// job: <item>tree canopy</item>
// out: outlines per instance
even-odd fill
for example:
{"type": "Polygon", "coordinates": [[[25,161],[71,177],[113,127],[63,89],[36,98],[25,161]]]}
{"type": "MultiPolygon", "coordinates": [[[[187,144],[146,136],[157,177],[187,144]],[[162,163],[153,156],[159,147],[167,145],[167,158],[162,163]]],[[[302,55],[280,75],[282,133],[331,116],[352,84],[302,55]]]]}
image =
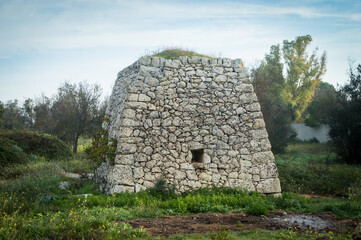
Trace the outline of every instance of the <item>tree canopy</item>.
{"type": "Polygon", "coordinates": [[[312,101],[305,111],[305,124],[312,127],[316,126],[320,124],[330,124],[332,120],[331,117],[332,111],[334,107],[338,102],[338,98],[337,93],[333,85],[329,84],[325,82],[321,82],[318,88],[316,88],[315,94],[312,101]]]}
{"type": "Polygon", "coordinates": [[[285,83],[285,98],[293,107],[296,121],[303,121],[303,114],[313,98],[315,90],[319,85],[323,76],[326,71],[326,54],[324,51],[319,59],[317,56],[317,47],[310,56],[307,51],[308,46],[312,43],[312,37],[308,35],[296,37],[294,41],[283,40],[283,56],[285,63],[286,70],[285,83]]]}
{"type": "Polygon", "coordinates": [[[357,163],[361,164],[361,64],[359,64],[356,70],[356,73],[351,69],[348,83],[346,84],[337,91],[339,98],[338,104],[334,106],[331,117],[332,117],[329,134],[333,142],[336,151],[343,161],[350,163],[357,163]]]}
{"type": "Polygon", "coordinates": [[[282,96],[284,95],[284,90],[285,80],[282,73],[283,71],[283,65],[281,61],[280,45],[271,46],[270,53],[265,55],[264,59],[261,63],[259,67],[252,70],[252,76],[254,88],[260,103],[270,141],[272,146],[272,150],[276,153],[284,151],[288,143],[288,139],[292,132],[291,126],[290,125],[292,121],[292,110],[289,105],[282,96]]]}
{"type": "Polygon", "coordinates": [[[280,152],[284,150],[290,137],[294,135],[291,127],[292,120],[303,121],[306,109],[312,100],[316,89],[319,85],[326,70],[326,54],[322,53],[320,61],[317,56],[317,49],[314,50],[310,56],[306,50],[312,41],[311,35],[297,37],[292,41],[284,40],[282,47],[278,45],[271,46],[269,54],[266,54],[260,65],[252,70],[252,79],[256,93],[260,102],[273,152],[280,152]]]}
{"type": "Polygon", "coordinates": [[[78,140],[80,136],[88,137],[93,135],[98,129],[101,124],[105,111],[105,104],[101,104],[101,88],[96,84],[92,85],[82,82],[77,85],[66,82],[60,86],[56,95],[52,97],[48,97],[44,95],[36,99],[26,99],[22,107],[19,104],[18,100],[8,101],[5,105],[0,102],[0,127],[9,130],[20,130],[24,129],[37,131],[43,133],[48,133],[56,136],[73,147],[73,152],[77,151],[78,140]]]}

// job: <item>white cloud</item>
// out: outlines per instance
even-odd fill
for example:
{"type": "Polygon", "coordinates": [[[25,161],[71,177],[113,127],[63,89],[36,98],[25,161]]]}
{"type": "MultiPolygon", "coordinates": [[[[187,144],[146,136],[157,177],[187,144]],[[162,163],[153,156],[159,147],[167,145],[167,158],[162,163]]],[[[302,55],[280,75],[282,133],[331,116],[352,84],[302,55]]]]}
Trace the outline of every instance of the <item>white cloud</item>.
{"type": "MultiPolygon", "coordinates": [[[[30,50],[79,48],[88,48],[100,46],[123,46],[135,43],[143,43],[145,39],[159,39],[156,37],[173,34],[184,36],[188,30],[190,34],[199,30],[208,32],[213,24],[222,33],[222,29],[234,29],[241,25],[247,30],[259,22],[265,17],[285,17],[293,14],[306,18],[319,18],[326,17],[347,18],[361,20],[361,14],[340,14],[328,13],[318,9],[307,7],[283,7],[268,5],[249,4],[234,2],[212,2],[207,4],[194,2],[185,4],[181,3],[152,1],[69,1],[58,1],[54,2],[42,1],[38,2],[22,1],[18,0],[4,4],[0,11],[0,35],[0,52],[16,52],[30,50]]],[[[271,23],[263,22],[263,28],[256,25],[258,31],[265,31],[269,28],[271,23]]]]}
{"type": "Polygon", "coordinates": [[[25,64],[20,67],[13,67],[16,71],[0,74],[1,85],[8,81],[23,82],[24,89],[21,93],[19,87],[2,86],[0,95],[16,93],[23,96],[31,90],[38,93],[40,89],[56,89],[59,83],[67,79],[78,81],[86,79],[95,83],[99,78],[109,89],[117,72],[141,56],[145,50],[153,50],[166,46],[183,46],[206,54],[234,58],[242,58],[249,64],[263,57],[269,50],[270,45],[280,43],[285,39],[290,40],[299,35],[310,34],[314,37],[315,46],[330,52],[328,61],[330,67],[325,79],[329,79],[332,83],[336,83],[341,77],[336,71],[344,71],[340,61],[346,61],[347,57],[357,58],[361,53],[360,41],[361,31],[358,26],[361,20],[361,13],[351,9],[353,12],[335,11],[330,8],[309,4],[290,5],[286,4],[250,4],[231,1],[189,2],[173,1],[117,0],[85,0],[39,1],[13,0],[0,3],[0,61],[10,61],[13,57],[20,58],[25,54],[29,59],[16,64],[25,64]],[[41,62],[36,61],[30,57],[41,55],[49,59],[41,62]],[[79,52],[92,52],[79,58],[79,52]],[[54,82],[49,82],[50,77],[54,82]]]}

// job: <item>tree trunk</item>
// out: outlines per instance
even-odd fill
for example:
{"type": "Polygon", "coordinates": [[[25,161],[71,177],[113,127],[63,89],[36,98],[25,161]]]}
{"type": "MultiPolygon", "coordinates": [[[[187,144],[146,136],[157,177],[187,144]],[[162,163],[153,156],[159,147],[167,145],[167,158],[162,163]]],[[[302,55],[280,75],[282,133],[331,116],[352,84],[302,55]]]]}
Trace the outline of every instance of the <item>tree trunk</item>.
{"type": "Polygon", "coordinates": [[[78,143],[79,135],[76,135],[75,140],[73,146],[73,153],[76,154],[77,153],[77,149],[78,143]]]}

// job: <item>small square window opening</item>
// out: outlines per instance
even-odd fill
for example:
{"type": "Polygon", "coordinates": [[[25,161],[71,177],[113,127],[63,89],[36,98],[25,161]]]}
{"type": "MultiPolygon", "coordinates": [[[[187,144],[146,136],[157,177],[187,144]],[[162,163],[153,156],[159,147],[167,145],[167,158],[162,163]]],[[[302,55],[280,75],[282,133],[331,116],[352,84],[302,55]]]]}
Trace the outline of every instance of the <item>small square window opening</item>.
{"type": "Polygon", "coordinates": [[[199,149],[195,150],[191,150],[192,156],[192,162],[195,163],[203,163],[203,161],[204,149],[199,149]]]}

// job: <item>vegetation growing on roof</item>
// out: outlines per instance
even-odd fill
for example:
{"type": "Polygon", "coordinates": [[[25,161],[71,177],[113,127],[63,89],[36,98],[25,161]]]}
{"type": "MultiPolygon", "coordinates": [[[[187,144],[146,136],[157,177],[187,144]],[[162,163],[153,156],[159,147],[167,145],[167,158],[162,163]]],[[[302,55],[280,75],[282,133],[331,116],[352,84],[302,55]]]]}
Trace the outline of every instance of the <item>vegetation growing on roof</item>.
{"type": "Polygon", "coordinates": [[[165,58],[166,59],[177,59],[181,56],[185,56],[190,57],[194,56],[201,57],[212,58],[212,57],[194,52],[192,51],[186,50],[179,48],[170,48],[162,51],[158,51],[153,54],[152,56],[165,58]]]}

